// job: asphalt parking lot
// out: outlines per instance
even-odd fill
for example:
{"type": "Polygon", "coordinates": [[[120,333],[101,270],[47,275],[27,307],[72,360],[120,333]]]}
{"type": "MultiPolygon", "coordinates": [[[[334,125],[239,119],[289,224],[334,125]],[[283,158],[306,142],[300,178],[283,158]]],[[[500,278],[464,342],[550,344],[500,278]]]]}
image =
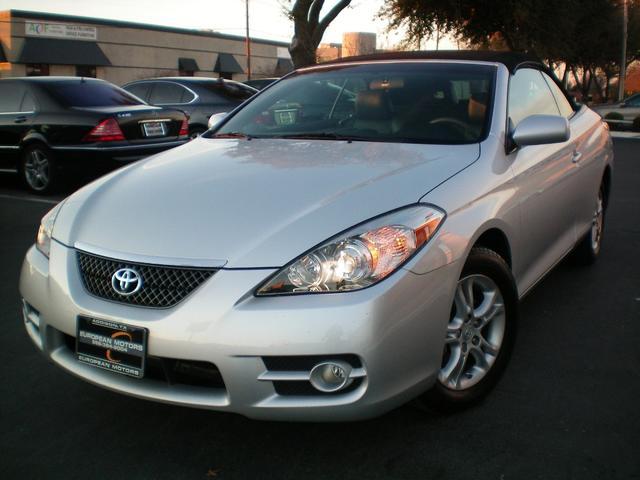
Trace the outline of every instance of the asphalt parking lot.
{"type": "Polygon", "coordinates": [[[77,380],[48,364],[31,345],[19,317],[18,274],[23,255],[33,240],[40,217],[53,205],[15,188],[15,176],[0,174],[0,375],[2,391],[0,398],[0,478],[5,479],[296,479],[625,479],[640,478],[640,213],[640,139],[615,141],[616,167],[603,253],[596,266],[584,268],[565,261],[523,301],[519,335],[512,362],[499,386],[482,405],[460,414],[448,415],[424,412],[407,405],[373,421],[339,424],[304,424],[257,422],[237,416],[156,404],[111,393],[77,380]]]}

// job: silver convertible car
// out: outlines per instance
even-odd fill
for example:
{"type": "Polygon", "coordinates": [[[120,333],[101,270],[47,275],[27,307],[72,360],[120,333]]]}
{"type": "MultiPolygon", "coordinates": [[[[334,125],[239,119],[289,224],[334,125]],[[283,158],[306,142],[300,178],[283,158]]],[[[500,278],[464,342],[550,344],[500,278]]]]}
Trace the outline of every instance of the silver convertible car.
{"type": "Polygon", "coordinates": [[[259,419],[319,421],[359,419],[379,415],[410,400],[449,410],[467,407],[486,395],[506,368],[516,335],[519,300],[570,251],[583,262],[593,262],[600,252],[614,158],[609,132],[599,116],[584,106],[575,105],[541,63],[519,54],[471,52],[417,53],[351,58],[297,70],[244,103],[198,139],[105,176],[68,197],[43,218],[35,245],[27,252],[20,278],[24,324],[31,339],[52,363],[83,380],[117,392],[171,404],[232,412],[259,419]]]}

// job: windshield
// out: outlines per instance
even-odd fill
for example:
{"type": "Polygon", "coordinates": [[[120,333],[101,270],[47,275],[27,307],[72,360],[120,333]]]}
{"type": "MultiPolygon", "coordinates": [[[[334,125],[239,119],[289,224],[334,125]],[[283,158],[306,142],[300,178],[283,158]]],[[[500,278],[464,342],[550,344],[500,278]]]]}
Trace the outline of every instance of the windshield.
{"type": "Polygon", "coordinates": [[[486,135],[491,109],[495,67],[482,65],[428,62],[382,63],[360,65],[338,65],[328,69],[299,72],[266,90],[238,112],[210,136],[249,136],[255,138],[309,138],[418,143],[459,144],[480,142],[486,135]]]}
{"type": "Polygon", "coordinates": [[[107,82],[86,80],[80,80],[76,81],[60,81],[43,84],[44,88],[61,103],[66,106],[75,107],[105,107],[118,106],[141,105],[145,104],[141,100],[122,89],[115,86],[107,82]]]}

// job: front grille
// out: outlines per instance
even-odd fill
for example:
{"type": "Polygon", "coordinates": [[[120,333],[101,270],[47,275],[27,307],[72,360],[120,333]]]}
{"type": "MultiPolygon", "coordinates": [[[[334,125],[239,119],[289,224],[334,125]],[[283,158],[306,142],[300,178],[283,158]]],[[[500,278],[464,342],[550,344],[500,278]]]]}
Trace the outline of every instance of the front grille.
{"type": "Polygon", "coordinates": [[[198,268],[189,268],[143,264],[111,259],[78,251],[78,262],[84,287],[92,295],[112,301],[132,305],[155,308],[167,308],[176,305],[215,273],[216,269],[198,268]],[[112,286],[112,275],[121,268],[132,268],[142,277],[142,288],[137,292],[127,296],[119,294],[112,286]]]}

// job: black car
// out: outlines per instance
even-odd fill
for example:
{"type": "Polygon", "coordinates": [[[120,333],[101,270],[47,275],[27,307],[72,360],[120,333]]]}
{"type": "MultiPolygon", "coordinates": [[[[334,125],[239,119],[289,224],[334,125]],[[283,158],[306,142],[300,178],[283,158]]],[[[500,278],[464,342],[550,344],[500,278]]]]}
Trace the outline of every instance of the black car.
{"type": "Polygon", "coordinates": [[[26,186],[37,193],[49,193],[56,189],[64,177],[64,170],[114,167],[184,143],[188,140],[187,116],[181,111],[150,106],[118,87],[102,80],[70,77],[30,77],[0,80],[0,169],[17,169],[26,186]]]}
{"type": "Polygon", "coordinates": [[[178,108],[186,112],[189,117],[189,134],[193,139],[207,130],[208,120],[212,114],[231,111],[237,106],[255,94],[257,90],[239,82],[218,78],[190,77],[164,77],[131,82],[123,86],[124,89],[140,98],[151,105],[178,108]]]}
{"type": "Polygon", "coordinates": [[[265,88],[273,83],[279,79],[279,77],[275,77],[271,78],[264,78],[248,80],[242,83],[257,89],[261,90],[265,88]]]}

